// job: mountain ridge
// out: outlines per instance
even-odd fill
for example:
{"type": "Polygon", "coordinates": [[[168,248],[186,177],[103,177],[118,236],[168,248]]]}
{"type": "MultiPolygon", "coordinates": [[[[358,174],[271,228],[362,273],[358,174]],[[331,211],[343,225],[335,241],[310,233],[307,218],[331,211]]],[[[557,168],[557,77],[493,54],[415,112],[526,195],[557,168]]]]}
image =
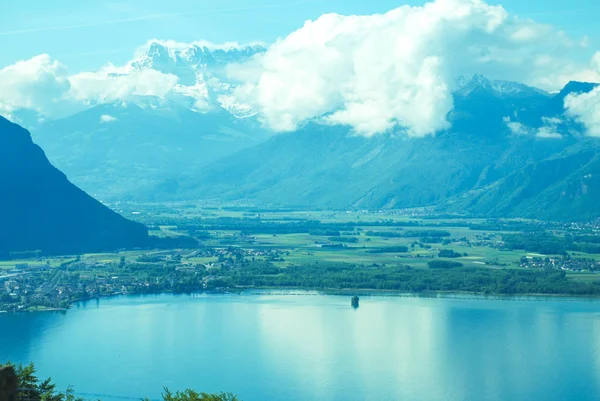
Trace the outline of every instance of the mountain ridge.
{"type": "Polygon", "coordinates": [[[571,85],[559,94],[551,95],[526,86],[516,95],[496,96],[494,86],[482,85],[467,92],[455,92],[455,108],[448,116],[452,123],[452,129],[427,138],[408,138],[392,134],[368,138],[351,136],[347,128],[309,123],[296,132],[277,135],[266,142],[215,161],[203,170],[179,179],[168,196],[184,199],[217,199],[229,201],[243,200],[286,207],[355,208],[398,208],[436,206],[441,210],[495,216],[521,216],[563,219],[600,216],[600,209],[588,201],[595,192],[595,181],[590,181],[586,190],[577,189],[577,179],[594,173],[598,147],[595,138],[582,139],[571,133],[577,123],[561,119],[564,105],[558,114],[554,109],[557,95],[562,97],[573,88],[593,88],[593,85],[571,85]],[[515,121],[526,121],[532,134],[516,135],[507,124],[506,116],[515,116],[515,121]],[[555,120],[562,121],[551,128],[561,133],[559,139],[539,137],[534,131],[555,120]],[[541,179],[529,180],[546,170],[552,172],[545,188],[534,187],[541,179]],[[568,198],[586,205],[579,214],[569,214],[568,198]],[[504,196],[513,199],[503,206],[499,199],[504,196]],[[536,212],[536,203],[545,205],[545,211],[536,212]],[[588,144],[588,150],[581,146],[582,140],[588,144]],[[562,187],[562,197],[555,193],[562,187]],[[482,196],[487,191],[493,195],[482,196]]]}
{"type": "Polygon", "coordinates": [[[42,149],[33,142],[28,131],[0,116],[0,186],[2,193],[0,200],[0,256],[5,257],[11,252],[40,251],[45,254],[62,254],[92,252],[141,247],[149,244],[148,232],[145,226],[128,220],[105,206],[69,182],[64,174],[50,164],[42,149]]]}
{"type": "MultiPolygon", "coordinates": [[[[568,94],[593,90],[594,83],[569,82],[560,92],[552,94],[518,82],[492,80],[480,75],[458,78],[453,96],[454,107],[447,116],[452,128],[424,138],[410,138],[401,130],[368,138],[357,136],[347,127],[322,124],[318,121],[307,121],[294,133],[276,134],[266,131],[255,117],[240,118],[221,106],[206,112],[197,112],[175,100],[147,97],[97,106],[69,118],[43,124],[33,132],[36,140],[43,145],[54,162],[85,189],[106,199],[139,201],[213,199],[229,201],[244,199],[287,206],[342,208],[395,208],[431,206],[477,213],[533,214],[525,199],[500,207],[493,204],[491,195],[481,197],[480,192],[524,188],[529,164],[534,165],[574,147],[581,138],[582,126],[565,112],[564,99],[568,94]],[[487,209],[475,205],[473,199],[478,199],[487,209]]],[[[186,49],[172,51],[153,43],[150,47],[160,55],[176,61],[181,53],[187,56],[186,49]]],[[[246,50],[248,58],[260,53],[259,48],[246,50]]],[[[531,197],[550,196],[550,192],[538,191],[531,197]]],[[[556,174],[555,180],[567,180],[567,176],[556,174]]],[[[217,61],[217,69],[228,63],[217,61]]]]}

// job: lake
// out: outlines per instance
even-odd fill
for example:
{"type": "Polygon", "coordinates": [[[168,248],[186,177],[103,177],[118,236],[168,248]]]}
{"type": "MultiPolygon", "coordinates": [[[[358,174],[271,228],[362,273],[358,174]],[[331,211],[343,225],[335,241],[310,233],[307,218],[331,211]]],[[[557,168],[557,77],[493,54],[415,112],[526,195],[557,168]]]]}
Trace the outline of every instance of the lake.
{"type": "Polygon", "coordinates": [[[104,400],[159,398],[163,385],[177,390],[190,387],[203,391],[232,391],[245,401],[270,400],[304,401],[403,400],[600,400],[600,300],[544,299],[529,298],[516,300],[451,298],[361,297],[359,309],[351,309],[349,296],[246,293],[219,295],[168,295],[120,297],[76,304],[66,313],[50,312],[13,315],[0,314],[0,361],[35,362],[42,377],[51,375],[61,388],[74,384],[77,393],[101,394],[104,400]]]}

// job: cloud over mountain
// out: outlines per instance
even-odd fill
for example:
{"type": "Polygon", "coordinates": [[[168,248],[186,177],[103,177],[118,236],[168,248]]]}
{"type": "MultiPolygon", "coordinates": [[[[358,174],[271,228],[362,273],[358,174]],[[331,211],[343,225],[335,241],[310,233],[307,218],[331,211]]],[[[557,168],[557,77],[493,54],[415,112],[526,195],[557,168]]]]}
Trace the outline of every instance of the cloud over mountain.
{"type": "MultiPolygon", "coordinates": [[[[491,78],[522,82],[548,90],[556,90],[570,80],[600,81],[600,70],[575,62],[588,56],[585,40],[573,40],[554,27],[509,15],[504,8],[477,0],[435,0],[420,7],[403,6],[382,14],[358,16],[324,15],[267,47],[260,44],[242,45],[235,43],[216,45],[206,42],[186,43],[152,40],[137,49],[133,59],[123,65],[108,64],[95,71],[69,74],[65,66],[46,54],[0,69],[0,113],[7,114],[19,109],[31,109],[47,117],[78,111],[99,104],[121,100],[166,99],[198,112],[223,107],[238,118],[257,114],[266,127],[277,132],[291,131],[307,121],[347,125],[360,134],[368,136],[394,129],[402,130],[412,136],[426,136],[448,127],[447,114],[453,107],[453,93],[458,75],[482,74],[491,78]]],[[[584,97],[569,96],[568,111],[584,123],[592,135],[599,131],[596,93],[584,97]]]]}
{"type": "Polygon", "coordinates": [[[167,74],[151,69],[137,71],[126,67],[120,68],[110,65],[97,72],[85,72],[68,77],[71,84],[71,89],[67,95],[72,99],[91,104],[111,102],[117,100],[126,100],[133,96],[149,96],[164,97],[178,84],[178,78],[172,74],[167,74]]]}
{"type": "MultiPolygon", "coordinates": [[[[565,102],[565,106],[567,112],[583,123],[587,130],[587,134],[591,136],[600,137],[600,85],[590,92],[579,94],[572,94],[566,97],[565,102]]],[[[600,73],[600,51],[594,55],[591,65],[600,73]]]]}
{"type": "Polygon", "coordinates": [[[10,115],[12,111],[19,109],[31,109],[41,113],[48,114],[54,112],[65,94],[70,88],[70,82],[67,75],[66,67],[56,60],[52,60],[50,56],[43,54],[24,61],[20,61],[10,66],[0,69],[0,114],[10,115]]]}
{"type": "Polygon", "coordinates": [[[453,107],[451,93],[456,77],[460,74],[481,73],[490,77],[520,81],[550,89],[557,89],[575,75],[599,76],[570,61],[568,55],[583,51],[582,45],[569,39],[561,32],[549,26],[509,16],[501,6],[493,6],[479,0],[437,0],[420,7],[403,6],[382,15],[358,16],[325,15],[314,21],[309,21],[301,28],[272,45],[267,52],[248,63],[230,69],[231,75],[245,83],[236,90],[236,94],[259,110],[265,123],[276,131],[292,131],[306,119],[321,118],[331,123],[350,125],[359,133],[370,135],[396,127],[405,128],[410,135],[419,136],[430,134],[447,127],[446,115],[453,107]]]}

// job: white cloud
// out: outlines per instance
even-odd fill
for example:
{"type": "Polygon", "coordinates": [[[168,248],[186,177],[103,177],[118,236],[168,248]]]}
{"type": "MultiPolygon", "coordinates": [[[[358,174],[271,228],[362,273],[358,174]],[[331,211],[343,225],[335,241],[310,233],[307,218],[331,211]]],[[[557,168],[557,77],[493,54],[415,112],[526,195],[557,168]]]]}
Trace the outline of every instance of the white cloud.
{"type": "Polygon", "coordinates": [[[559,132],[559,126],[564,123],[560,118],[552,117],[542,117],[542,126],[537,128],[533,128],[516,121],[511,121],[511,117],[504,117],[504,121],[513,135],[522,136],[534,136],[540,139],[559,139],[564,137],[559,132]]]}
{"type": "Polygon", "coordinates": [[[163,40],[156,38],[149,40],[144,44],[138,47],[135,51],[135,57],[139,57],[145,54],[153,44],[158,44],[173,51],[183,51],[195,46],[212,50],[220,50],[241,49],[250,46],[260,46],[265,47],[268,45],[264,42],[258,41],[241,44],[239,42],[235,42],[214,43],[209,41],[203,40],[188,42],[182,42],[174,40],[163,40]]]}
{"type": "Polygon", "coordinates": [[[93,103],[100,103],[117,100],[126,100],[134,96],[152,96],[163,97],[174,88],[178,81],[177,77],[170,74],[166,74],[153,70],[131,71],[109,65],[96,72],[84,72],[70,77],[71,89],[68,95],[75,100],[93,103]]]}
{"type": "Polygon", "coordinates": [[[519,136],[530,135],[531,133],[531,129],[520,122],[513,121],[512,122],[510,117],[504,117],[504,121],[509,129],[513,135],[519,136]]]}
{"type": "Polygon", "coordinates": [[[550,127],[545,126],[538,129],[536,135],[538,138],[547,139],[561,139],[562,135],[557,132],[551,127],[550,127]]]}
{"type": "Polygon", "coordinates": [[[44,116],[56,117],[78,111],[91,105],[117,100],[127,100],[136,96],[154,96],[163,97],[176,88],[178,80],[176,76],[152,70],[134,71],[127,67],[106,66],[96,72],[86,72],[69,76],[66,67],[59,62],[51,59],[49,55],[41,55],[19,62],[0,70],[0,114],[9,115],[16,110],[23,109],[33,110],[44,116]]]}
{"type": "MultiPolygon", "coordinates": [[[[585,38],[572,40],[554,27],[508,15],[505,9],[479,0],[436,0],[420,7],[403,6],[383,14],[359,16],[324,15],[272,44],[265,53],[258,54],[249,61],[225,67],[232,83],[223,81],[223,59],[217,58],[219,67],[203,69],[204,53],[195,54],[196,46],[211,49],[244,49],[243,45],[233,42],[220,45],[201,41],[189,43],[153,40],[140,47],[135,58],[122,66],[106,65],[98,70],[69,75],[63,65],[43,55],[0,70],[0,114],[21,108],[29,108],[51,117],[64,110],[79,110],[96,104],[118,100],[134,100],[142,96],[164,98],[197,110],[204,110],[220,103],[243,115],[257,114],[266,126],[276,131],[292,131],[308,120],[351,126],[358,134],[371,135],[397,129],[412,136],[430,135],[449,126],[446,116],[453,107],[452,92],[458,75],[482,74],[490,78],[517,81],[555,91],[571,80],[600,81],[600,53],[589,66],[573,62],[586,53],[585,38]]],[[[570,98],[570,112],[596,133],[593,100],[570,98]]],[[[506,121],[508,128],[516,135],[536,134],[516,121],[506,121]]]]}
{"type": "Polygon", "coordinates": [[[561,119],[544,117],[542,118],[544,125],[536,130],[536,137],[543,139],[560,139],[563,137],[558,131],[558,126],[562,123],[561,119]]]}
{"type": "Polygon", "coordinates": [[[110,115],[101,115],[100,119],[100,123],[109,123],[118,121],[118,119],[117,118],[110,115]]]}
{"type": "Polygon", "coordinates": [[[580,43],[567,38],[564,33],[549,26],[522,19],[510,17],[502,7],[490,5],[480,0],[437,0],[420,7],[403,6],[384,14],[358,16],[324,15],[273,44],[264,55],[257,56],[252,62],[230,67],[229,74],[243,83],[237,90],[236,95],[259,111],[265,124],[277,131],[291,131],[305,120],[316,119],[352,126],[359,133],[370,135],[398,127],[406,129],[409,135],[420,136],[431,134],[448,126],[445,116],[453,107],[451,93],[455,79],[460,74],[480,73],[492,78],[520,81],[552,90],[558,89],[574,77],[598,77],[597,73],[581,67],[571,61],[570,55],[582,51],[580,43]]]}
{"type": "Polygon", "coordinates": [[[0,113],[7,114],[18,109],[30,109],[42,113],[49,113],[55,110],[70,87],[65,66],[44,54],[28,60],[20,61],[10,66],[0,69],[0,113]]]}
{"type": "Polygon", "coordinates": [[[599,74],[600,74],[600,51],[597,51],[592,58],[591,65],[593,69],[594,67],[599,74]]]}
{"type": "Polygon", "coordinates": [[[585,126],[587,134],[591,136],[600,137],[600,86],[588,93],[576,95],[577,94],[571,94],[565,98],[565,107],[568,113],[574,117],[585,126]]]}
{"type": "MultiPolygon", "coordinates": [[[[583,124],[586,128],[586,132],[589,136],[600,137],[600,86],[595,88],[595,89],[588,93],[578,94],[571,94],[566,97],[564,103],[567,113],[583,124]]],[[[596,52],[591,62],[591,67],[595,69],[600,75],[600,51],[596,52]]]]}

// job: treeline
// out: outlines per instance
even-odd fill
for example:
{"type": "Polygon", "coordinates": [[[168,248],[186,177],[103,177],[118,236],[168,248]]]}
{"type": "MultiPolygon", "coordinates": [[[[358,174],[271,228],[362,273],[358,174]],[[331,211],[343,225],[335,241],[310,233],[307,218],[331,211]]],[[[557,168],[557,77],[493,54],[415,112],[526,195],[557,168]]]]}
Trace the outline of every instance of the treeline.
{"type": "Polygon", "coordinates": [[[589,243],[596,244],[600,244],[600,235],[597,235],[586,234],[582,235],[577,235],[572,237],[573,242],[589,243]]]}
{"type": "Polygon", "coordinates": [[[359,241],[360,240],[356,237],[350,236],[333,236],[328,238],[329,241],[335,242],[354,243],[358,243],[359,241]]]}
{"type": "Polygon", "coordinates": [[[468,223],[469,230],[490,231],[497,231],[532,232],[543,231],[545,226],[547,228],[550,223],[540,223],[515,220],[507,220],[492,219],[482,222],[472,223],[468,223]]]}
{"type": "Polygon", "coordinates": [[[451,233],[447,231],[443,230],[417,230],[395,231],[376,231],[368,230],[365,234],[372,237],[395,238],[435,238],[450,237],[451,233]]]}
{"type": "Polygon", "coordinates": [[[600,245],[596,236],[587,235],[573,236],[571,235],[559,236],[546,232],[537,232],[533,233],[527,233],[503,235],[503,239],[506,249],[513,250],[522,250],[544,254],[564,255],[569,251],[574,251],[592,254],[600,254],[600,245]]]}
{"type": "MultiPolygon", "coordinates": [[[[8,362],[5,366],[12,367],[16,375],[17,389],[16,400],[31,401],[84,401],[84,399],[77,396],[73,388],[71,386],[64,392],[57,391],[56,386],[50,378],[43,380],[38,378],[36,369],[34,364],[24,365],[15,365],[8,362]]],[[[240,401],[236,395],[229,393],[210,394],[189,389],[182,391],[172,392],[166,387],[161,397],[163,401],[240,401]]],[[[0,387],[0,396],[3,396],[2,391],[10,389],[0,387]]],[[[149,399],[140,397],[140,401],[149,401],[149,399]]]]}
{"type": "Polygon", "coordinates": [[[428,262],[428,264],[429,268],[434,269],[449,269],[463,266],[463,264],[459,262],[450,261],[442,260],[433,260],[428,262]]]}
{"type": "Polygon", "coordinates": [[[295,234],[304,233],[318,235],[339,236],[341,231],[354,231],[355,227],[352,223],[324,223],[314,220],[290,221],[266,221],[258,219],[242,218],[217,218],[215,219],[205,219],[195,223],[177,224],[177,229],[191,232],[214,231],[239,231],[244,234],[248,235],[255,234],[295,234]]]}
{"type": "Polygon", "coordinates": [[[164,237],[150,236],[150,247],[156,249],[194,249],[200,247],[200,245],[198,241],[190,236],[181,235],[181,236],[164,237]]]}
{"type": "Polygon", "coordinates": [[[409,221],[396,221],[389,219],[374,221],[364,221],[334,222],[330,223],[313,220],[285,217],[274,219],[265,219],[258,217],[217,217],[209,218],[186,219],[185,222],[174,220],[165,220],[154,224],[163,225],[173,225],[182,230],[209,230],[213,231],[226,230],[236,230],[259,234],[268,234],[305,233],[309,230],[326,230],[333,229],[339,231],[353,231],[358,227],[368,226],[373,227],[417,228],[440,227],[469,227],[469,223],[456,221],[430,223],[415,220],[409,221]],[[271,232],[274,230],[282,230],[278,232],[271,232]]]}
{"type": "Polygon", "coordinates": [[[409,247],[405,246],[393,246],[389,247],[385,247],[369,249],[367,253],[377,254],[384,253],[404,253],[408,252],[409,247]]]}
{"type": "Polygon", "coordinates": [[[460,253],[453,251],[455,250],[449,249],[441,249],[438,254],[438,257],[443,258],[456,258],[464,256],[460,253]]]}
{"type": "Polygon", "coordinates": [[[221,285],[228,286],[286,287],[320,289],[358,289],[391,290],[414,293],[425,292],[464,292],[503,295],[531,294],[578,295],[600,295],[600,283],[596,282],[587,283],[568,280],[564,271],[554,270],[533,271],[527,270],[470,268],[460,267],[460,263],[449,261],[432,261],[437,262],[433,269],[416,269],[406,266],[367,266],[343,263],[315,263],[272,269],[266,274],[256,271],[252,264],[245,269],[233,269],[226,277],[222,277],[221,285]],[[443,266],[438,262],[445,262],[443,266]]]}

